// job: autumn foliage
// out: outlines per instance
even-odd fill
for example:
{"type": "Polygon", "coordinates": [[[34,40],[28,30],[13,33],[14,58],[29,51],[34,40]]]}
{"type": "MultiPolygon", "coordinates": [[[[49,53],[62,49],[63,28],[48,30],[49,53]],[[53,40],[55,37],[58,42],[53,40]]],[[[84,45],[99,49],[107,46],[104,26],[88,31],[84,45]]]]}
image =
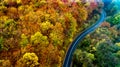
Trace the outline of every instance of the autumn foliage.
{"type": "Polygon", "coordinates": [[[22,65],[22,67],[35,67],[33,66],[42,67],[61,67],[62,65],[63,60],[64,56],[69,44],[72,42],[75,35],[79,30],[87,19],[89,14],[85,5],[80,3],[76,3],[71,5],[70,3],[65,3],[59,0],[2,0],[0,4],[0,66],[7,65],[6,63],[8,63],[9,67],[11,66],[16,67],[21,67],[21,63],[22,65]]]}

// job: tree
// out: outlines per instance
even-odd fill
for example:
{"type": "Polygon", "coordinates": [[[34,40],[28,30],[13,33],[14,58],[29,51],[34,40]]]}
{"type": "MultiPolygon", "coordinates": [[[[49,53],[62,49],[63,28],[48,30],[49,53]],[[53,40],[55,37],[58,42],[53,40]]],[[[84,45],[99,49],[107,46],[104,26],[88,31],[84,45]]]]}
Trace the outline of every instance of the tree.
{"type": "Polygon", "coordinates": [[[20,45],[25,47],[28,43],[29,43],[28,38],[25,34],[22,34],[21,37],[20,45]]]}
{"type": "Polygon", "coordinates": [[[34,53],[25,53],[21,59],[18,59],[20,60],[16,63],[18,64],[17,67],[21,67],[19,66],[26,67],[34,67],[38,65],[39,65],[38,60],[38,56],[34,53]]]}
{"type": "Polygon", "coordinates": [[[49,35],[49,39],[50,38],[52,43],[54,44],[52,45],[62,45],[63,43],[64,36],[62,24],[58,22],[57,22],[53,28],[53,29],[49,35]]]}
{"type": "Polygon", "coordinates": [[[0,67],[12,67],[10,60],[0,60],[0,67]]]}
{"type": "Polygon", "coordinates": [[[69,23],[68,28],[67,35],[69,39],[70,42],[72,42],[73,37],[77,31],[76,29],[77,27],[77,22],[75,18],[73,17],[71,13],[67,13],[65,14],[66,22],[67,23],[69,23]]]}
{"type": "Polygon", "coordinates": [[[89,53],[85,51],[79,50],[81,49],[76,49],[76,50],[73,56],[73,60],[76,65],[84,67],[92,67],[93,63],[93,62],[95,59],[94,54],[89,53]]]}
{"type": "Polygon", "coordinates": [[[119,63],[119,58],[114,55],[119,49],[120,51],[120,47],[114,46],[116,45],[111,45],[108,43],[103,42],[102,44],[101,42],[97,48],[97,50],[95,54],[97,63],[98,63],[98,66],[105,67],[113,67],[119,63]]]}
{"type": "Polygon", "coordinates": [[[30,39],[31,43],[36,44],[46,45],[49,44],[48,37],[46,36],[42,36],[44,35],[39,32],[37,32],[33,35],[32,35],[30,39]]]}
{"type": "Polygon", "coordinates": [[[120,24],[120,19],[119,21],[120,17],[120,12],[117,13],[113,15],[115,16],[112,16],[108,17],[106,21],[111,23],[112,27],[114,25],[120,24]]]}
{"type": "Polygon", "coordinates": [[[41,25],[41,30],[43,33],[48,31],[53,25],[52,26],[51,22],[47,21],[46,22],[42,22],[41,25]]]}

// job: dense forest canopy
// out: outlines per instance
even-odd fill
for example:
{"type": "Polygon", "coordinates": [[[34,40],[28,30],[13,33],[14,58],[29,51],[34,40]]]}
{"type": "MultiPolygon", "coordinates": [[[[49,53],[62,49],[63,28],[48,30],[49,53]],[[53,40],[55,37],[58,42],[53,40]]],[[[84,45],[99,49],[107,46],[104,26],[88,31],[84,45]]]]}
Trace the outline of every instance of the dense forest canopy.
{"type": "Polygon", "coordinates": [[[66,2],[58,0],[0,0],[0,66],[4,67],[8,66],[6,67],[61,67],[62,65],[65,54],[68,48],[68,47],[73,40],[77,33],[80,32],[86,28],[93,23],[95,23],[92,21],[96,21],[99,16],[100,15],[95,14],[92,14],[92,11],[97,7],[94,5],[88,6],[91,4],[87,3],[81,3],[81,1],[79,2],[74,3],[70,2],[66,2]],[[91,18],[93,15],[95,19],[91,20],[90,21],[91,18]],[[90,20],[89,23],[87,20],[90,20]]]}
{"type": "Polygon", "coordinates": [[[84,67],[120,67],[120,12],[118,11],[120,11],[119,7],[120,9],[118,2],[119,4],[119,0],[114,0],[109,6],[104,8],[107,14],[106,20],[103,22],[99,28],[95,30],[96,31],[88,35],[81,41],[76,50],[74,53],[73,60],[73,67],[81,67],[79,66],[84,67]]]}
{"type": "MultiPolygon", "coordinates": [[[[62,67],[63,61],[68,48],[73,41],[76,36],[84,30],[92,25],[99,19],[100,15],[99,9],[103,6],[102,4],[98,5],[97,3],[93,2],[89,3],[89,2],[85,3],[83,0],[79,0],[79,1],[75,0],[75,2],[71,2],[70,0],[0,0],[0,67],[62,67]]],[[[113,4],[112,3],[110,8],[105,8],[106,13],[107,11],[107,16],[105,21],[103,22],[101,26],[92,33],[88,35],[81,41],[76,50],[73,56],[73,67],[120,67],[120,18],[119,5],[117,2],[117,5],[113,4]]]]}

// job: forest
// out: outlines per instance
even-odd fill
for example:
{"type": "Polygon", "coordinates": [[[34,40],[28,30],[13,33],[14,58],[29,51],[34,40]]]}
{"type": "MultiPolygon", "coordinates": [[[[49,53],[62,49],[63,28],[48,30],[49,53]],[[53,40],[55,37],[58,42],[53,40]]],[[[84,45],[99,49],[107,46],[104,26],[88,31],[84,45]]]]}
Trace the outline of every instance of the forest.
{"type": "MultiPolygon", "coordinates": [[[[100,16],[99,12],[100,6],[96,5],[96,3],[83,3],[82,0],[78,2],[69,2],[69,0],[66,2],[59,0],[0,0],[0,67],[62,67],[63,62],[65,57],[65,55],[70,45],[73,41],[77,35],[87,28],[91,26],[93,24],[98,20],[100,16]]],[[[114,6],[116,7],[112,7],[112,9],[108,14],[106,19],[98,29],[88,35],[81,41],[73,55],[73,67],[120,67],[120,18],[120,14],[119,10],[117,13],[115,11],[118,7],[114,6]],[[117,14],[111,14],[115,12],[117,14]]],[[[105,9],[108,10],[110,9],[105,9]]]]}
{"type": "Polygon", "coordinates": [[[77,47],[76,51],[74,52],[73,59],[73,67],[120,67],[120,8],[118,4],[112,3],[111,5],[106,8],[105,7],[106,14],[107,12],[107,17],[106,17],[104,22],[103,22],[99,28],[98,28],[93,32],[88,35],[81,41],[77,47]]]}

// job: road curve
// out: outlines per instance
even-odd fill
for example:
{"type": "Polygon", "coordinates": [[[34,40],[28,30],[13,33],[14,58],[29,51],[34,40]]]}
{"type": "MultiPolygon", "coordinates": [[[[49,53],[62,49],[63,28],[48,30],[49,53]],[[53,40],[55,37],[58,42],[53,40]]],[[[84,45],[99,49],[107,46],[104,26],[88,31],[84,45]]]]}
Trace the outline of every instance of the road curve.
{"type": "Polygon", "coordinates": [[[67,52],[64,60],[63,67],[70,67],[72,59],[73,52],[74,52],[78,44],[86,35],[95,30],[95,29],[99,27],[99,26],[104,20],[106,16],[106,14],[104,10],[102,10],[101,13],[100,19],[93,25],[89,28],[85,30],[76,37],[74,41],[73,41],[69,47],[69,48],[67,52]]]}

